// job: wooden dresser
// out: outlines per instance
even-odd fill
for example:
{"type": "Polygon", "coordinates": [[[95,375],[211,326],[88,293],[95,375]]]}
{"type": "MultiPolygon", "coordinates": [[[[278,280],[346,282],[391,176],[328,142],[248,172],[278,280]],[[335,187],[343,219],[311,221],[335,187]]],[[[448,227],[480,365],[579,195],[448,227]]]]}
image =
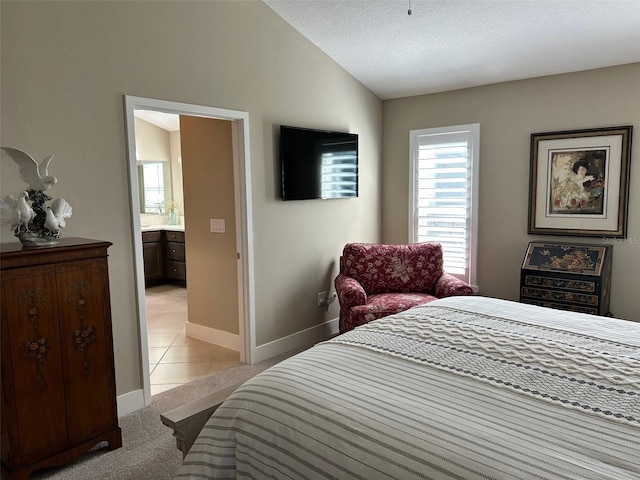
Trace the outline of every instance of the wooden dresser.
{"type": "Polygon", "coordinates": [[[0,244],[1,288],[1,339],[2,351],[1,448],[2,472],[5,479],[25,479],[36,469],[67,463],[81,456],[100,441],[107,441],[111,450],[123,445],[117,415],[107,255],[108,242],[68,237],[49,247],[23,247],[18,243],[0,244]]]}
{"type": "Polygon", "coordinates": [[[555,308],[599,315],[609,315],[611,279],[612,245],[591,245],[551,242],[530,242],[521,269],[520,294],[520,302],[555,308]]]}

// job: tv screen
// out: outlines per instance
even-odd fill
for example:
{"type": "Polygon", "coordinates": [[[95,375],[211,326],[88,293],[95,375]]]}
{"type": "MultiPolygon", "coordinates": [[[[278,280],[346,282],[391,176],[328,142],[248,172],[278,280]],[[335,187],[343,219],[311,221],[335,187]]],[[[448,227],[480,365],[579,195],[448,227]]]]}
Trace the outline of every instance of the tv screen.
{"type": "Polygon", "coordinates": [[[327,199],[358,197],[358,134],[307,129],[280,125],[280,145],[282,200],[327,199]]]}

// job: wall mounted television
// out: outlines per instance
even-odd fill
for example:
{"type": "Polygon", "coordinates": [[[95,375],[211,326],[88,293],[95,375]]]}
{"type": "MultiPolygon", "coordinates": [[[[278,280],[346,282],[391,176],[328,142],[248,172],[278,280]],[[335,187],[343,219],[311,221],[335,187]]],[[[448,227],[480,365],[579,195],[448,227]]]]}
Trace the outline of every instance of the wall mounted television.
{"type": "Polygon", "coordinates": [[[282,200],[354,198],[358,196],[358,134],[309,129],[280,125],[280,143],[282,200]]]}

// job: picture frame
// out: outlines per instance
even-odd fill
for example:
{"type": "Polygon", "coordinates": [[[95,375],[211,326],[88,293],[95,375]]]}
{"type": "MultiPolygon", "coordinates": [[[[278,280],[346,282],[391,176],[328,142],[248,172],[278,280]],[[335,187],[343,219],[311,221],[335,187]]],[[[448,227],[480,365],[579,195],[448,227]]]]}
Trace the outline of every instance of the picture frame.
{"type": "Polygon", "coordinates": [[[627,228],[629,177],[631,156],[632,126],[619,126],[578,130],[537,133],[531,134],[530,155],[530,180],[528,234],[591,236],[618,238],[626,238],[627,228]]]}

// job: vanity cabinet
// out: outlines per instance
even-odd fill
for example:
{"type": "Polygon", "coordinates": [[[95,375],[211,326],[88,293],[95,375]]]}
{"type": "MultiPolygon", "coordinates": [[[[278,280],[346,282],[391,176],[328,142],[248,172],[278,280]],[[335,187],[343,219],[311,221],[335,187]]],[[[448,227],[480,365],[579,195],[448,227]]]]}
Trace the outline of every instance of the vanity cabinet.
{"type": "Polygon", "coordinates": [[[166,277],[170,280],[182,284],[186,283],[185,243],[185,237],[184,232],[174,231],[165,231],[166,269],[165,267],[166,277]]]}
{"type": "Polygon", "coordinates": [[[162,231],[156,231],[142,232],[142,241],[144,265],[145,287],[149,287],[164,283],[164,265],[163,256],[162,231]]]}
{"type": "Polygon", "coordinates": [[[148,287],[168,283],[173,283],[185,286],[186,282],[185,239],[185,235],[184,231],[162,230],[142,232],[145,281],[145,286],[148,287]]]}
{"type": "Polygon", "coordinates": [[[117,413],[107,254],[110,242],[70,238],[60,240],[58,245],[43,247],[24,247],[18,243],[0,244],[1,286],[1,343],[2,347],[1,452],[3,478],[8,479],[26,479],[34,470],[71,462],[99,443],[106,440],[112,450],[122,445],[117,413]]]}

